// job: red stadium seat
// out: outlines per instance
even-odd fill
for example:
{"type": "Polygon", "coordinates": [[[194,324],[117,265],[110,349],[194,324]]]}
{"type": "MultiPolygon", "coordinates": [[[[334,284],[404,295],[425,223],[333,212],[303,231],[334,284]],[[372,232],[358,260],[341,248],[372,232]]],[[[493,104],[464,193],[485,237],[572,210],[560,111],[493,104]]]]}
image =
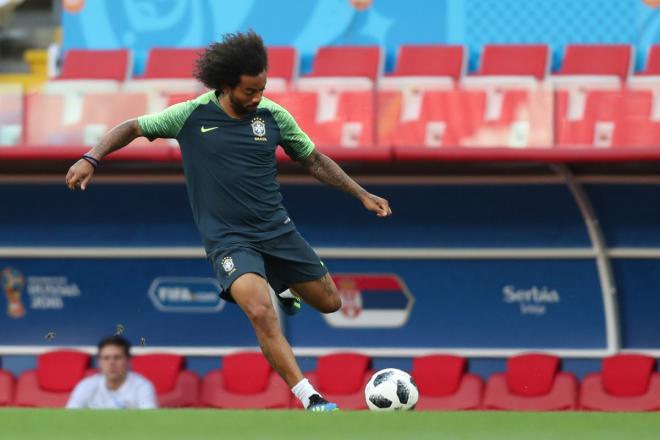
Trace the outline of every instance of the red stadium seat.
{"type": "Polygon", "coordinates": [[[129,77],[132,70],[132,59],[130,51],[126,49],[106,50],[93,50],[71,49],[65,53],[61,74],[57,79],[90,79],[124,81],[129,77]]]}
{"type": "MultiPolygon", "coordinates": [[[[305,374],[311,383],[327,400],[337,404],[341,410],[367,409],[364,393],[364,389],[374,372],[370,370],[371,359],[365,355],[354,353],[337,353],[319,357],[316,370],[305,374]]],[[[303,407],[298,400],[294,399],[293,407],[303,407]]]]}
{"type": "Polygon", "coordinates": [[[268,64],[268,80],[267,89],[270,91],[281,91],[289,89],[293,83],[297,80],[299,65],[299,61],[297,51],[294,47],[282,46],[267,46],[268,64]]]}
{"type": "Polygon", "coordinates": [[[318,95],[313,92],[301,92],[297,91],[279,92],[274,92],[266,91],[265,96],[269,99],[286,109],[294,118],[302,130],[306,132],[313,142],[317,142],[318,125],[316,121],[316,114],[318,103],[318,95]]]}
{"type": "Polygon", "coordinates": [[[204,48],[153,48],[149,50],[143,79],[161,79],[165,78],[172,79],[191,79],[197,58],[203,53],[204,48]]]}
{"type": "Polygon", "coordinates": [[[481,57],[481,64],[478,73],[480,75],[488,75],[527,76],[531,76],[539,80],[545,79],[549,72],[550,60],[550,52],[547,45],[502,45],[490,44],[485,45],[481,57]]]}
{"type": "Polygon", "coordinates": [[[412,46],[405,45],[400,48],[396,69],[392,75],[381,78],[378,85],[379,93],[377,103],[378,113],[377,118],[378,144],[382,146],[392,146],[394,142],[393,135],[398,128],[400,121],[407,121],[419,118],[424,94],[430,91],[452,90],[464,75],[466,63],[465,48],[461,46],[429,45],[412,46]]]}
{"type": "Polygon", "coordinates": [[[519,148],[534,147],[550,147],[553,143],[552,91],[539,81],[545,80],[549,71],[550,59],[550,52],[547,45],[499,45],[491,44],[484,47],[478,74],[464,78],[462,85],[465,90],[484,90],[487,95],[484,121],[465,145],[483,147],[494,147],[498,146],[519,148]]]}
{"type": "Polygon", "coordinates": [[[135,356],[131,360],[132,370],[151,381],[155,388],[160,407],[168,408],[197,406],[199,393],[199,377],[191,371],[184,369],[184,359],[181,355],[169,354],[148,354],[135,356]]]}
{"type": "Polygon", "coordinates": [[[313,91],[303,91],[280,93],[267,93],[268,98],[281,105],[291,113],[297,121],[299,125],[310,137],[315,144],[320,147],[357,147],[372,146],[374,142],[374,95],[373,91],[347,90],[327,90],[317,93],[313,91]]]}
{"type": "Polygon", "coordinates": [[[192,77],[196,61],[204,49],[200,48],[154,48],[149,51],[144,76],[127,81],[122,84],[121,90],[126,93],[146,94],[148,98],[148,113],[155,113],[165,108],[169,94],[201,94],[204,86],[192,77]]]}
{"type": "Polygon", "coordinates": [[[563,60],[562,65],[559,71],[559,75],[603,75],[616,76],[625,81],[632,72],[633,64],[632,48],[628,45],[580,45],[576,44],[566,46],[565,54],[563,60]]]}
{"type": "Polygon", "coordinates": [[[224,357],[222,369],[209,372],[204,378],[202,383],[200,403],[207,407],[240,409],[257,408],[261,409],[272,408],[288,408],[291,397],[291,392],[288,386],[275,371],[273,371],[265,357],[261,353],[253,352],[243,352],[230,355],[224,357]]]}
{"type": "Polygon", "coordinates": [[[384,59],[382,53],[382,49],[378,46],[333,46],[319,48],[314,59],[313,65],[313,69],[310,76],[317,77],[365,77],[375,82],[381,76],[383,71],[384,59]]]}
{"type": "Polygon", "coordinates": [[[25,122],[25,141],[27,145],[80,145],[82,138],[78,127],[71,124],[66,124],[63,122],[64,114],[64,106],[65,98],[61,95],[54,95],[34,93],[26,95],[25,122]]]}
{"type": "Polygon", "coordinates": [[[553,101],[553,94],[550,88],[546,87],[531,77],[491,76],[482,76],[467,78],[463,85],[465,90],[486,92],[486,106],[484,110],[484,119],[465,145],[479,147],[494,147],[498,146],[518,148],[539,147],[550,147],[553,143],[553,137],[554,125],[552,109],[553,101]]]}
{"type": "Polygon", "coordinates": [[[13,404],[14,395],[15,381],[13,375],[7,371],[3,370],[0,370],[0,407],[5,406],[9,406],[13,404]]]}
{"type": "Polygon", "coordinates": [[[314,141],[321,147],[328,146],[355,147],[370,146],[374,144],[374,96],[373,92],[357,91],[347,91],[339,94],[336,114],[332,119],[322,122],[317,121],[317,126],[314,131],[315,137],[314,141]]]}
{"type": "Polygon", "coordinates": [[[562,91],[557,92],[556,107],[556,141],[559,147],[588,146],[597,146],[608,147],[612,145],[613,133],[617,118],[617,110],[616,105],[622,101],[622,93],[618,91],[590,91],[586,93],[583,115],[578,118],[571,117],[569,108],[569,93],[562,91]]]}
{"type": "Polygon", "coordinates": [[[659,122],[651,120],[653,101],[652,92],[645,90],[623,90],[619,91],[599,90],[585,92],[584,112],[577,118],[571,117],[568,105],[569,93],[564,91],[557,92],[556,105],[556,142],[559,147],[587,146],[602,147],[655,146],[659,140],[656,126],[659,122]]]}
{"type": "Polygon", "coordinates": [[[466,373],[466,360],[461,357],[449,355],[430,355],[413,359],[412,376],[418,386],[419,394],[419,400],[416,406],[417,410],[461,410],[476,409],[480,408],[483,383],[478,376],[466,373]]]}
{"type": "Polygon", "coordinates": [[[487,120],[480,130],[486,133],[482,143],[475,139],[477,145],[491,146],[496,145],[515,147],[549,147],[553,145],[554,123],[552,109],[553,95],[551,91],[541,88],[531,90],[505,90],[501,92],[501,111],[494,113],[492,119],[487,116],[487,120]]]}
{"type": "Polygon", "coordinates": [[[168,107],[178,103],[184,102],[189,100],[193,100],[200,95],[193,93],[171,93],[167,95],[166,100],[165,106],[168,107]]]}
{"type": "Polygon", "coordinates": [[[612,143],[614,147],[657,147],[660,143],[660,97],[656,91],[646,90],[626,90],[623,101],[618,107],[618,116],[614,130],[612,143]]]}
{"type": "Polygon", "coordinates": [[[439,76],[452,78],[454,82],[459,82],[465,73],[467,57],[465,55],[465,47],[458,45],[402,45],[399,51],[395,69],[391,76],[439,76]]]}
{"type": "MultiPolygon", "coordinates": [[[[614,132],[614,146],[645,147],[657,147],[660,143],[660,74],[652,74],[653,70],[649,70],[649,75],[640,75],[631,77],[627,83],[627,93],[625,107],[620,110],[622,117],[619,129],[614,132]]],[[[652,50],[656,57],[660,57],[660,46],[657,46],[657,50],[652,50]]],[[[656,69],[650,65],[647,69],[656,69]]],[[[656,61],[660,65],[660,59],[656,61]]],[[[649,61],[651,64],[651,55],[649,61]]]]}
{"type": "Polygon", "coordinates": [[[604,359],[603,363],[602,372],[589,375],[583,380],[580,395],[580,408],[588,410],[611,411],[660,411],[660,373],[655,371],[656,360],[646,355],[628,354],[621,354],[604,359]]]}
{"type": "Polygon", "coordinates": [[[89,368],[91,358],[88,354],[76,351],[66,350],[59,350],[43,354],[38,356],[36,370],[30,370],[22,373],[19,378],[17,384],[15,403],[17,406],[36,407],[64,407],[73,389],[81,379],[89,375],[94,374],[94,370],[89,368]]]}
{"type": "Polygon", "coordinates": [[[312,73],[298,81],[297,90],[305,92],[313,92],[319,94],[315,120],[318,126],[313,140],[320,146],[338,147],[355,147],[373,145],[374,105],[374,84],[381,75],[383,68],[383,57],[381,48],[377,46],[336,46],[318,48],[312,73]]]}
{"type": "MultiPolygon", "coordinates": [[[[149,113],[148,108],[148,99],[146,95],[141,93],[131,93],[122,92],[109,95],[92,93],[85,95],[83,99],[81,118],[79,124],[79,129],[81,144],[93,146],[98,142],[102,135],[115,126],[127,119],[136,117],[149,113]]],[[[146,138],[140,138],[133,143],[133,145],[143,144],[147,143],[146,138]]]]}
{"type": "Polygon", "coordinates": [[[471,140],[484,120],[486,104],[486,92],[478,90],[452,90],[448,91],[429,91],[424,93],[419,114],[404,115],[401,110],[401,101],[397,101],[397,97],[390,92],[379,93],[379,144],[384,145],[392,145],[398,148],[421,146],[428,147],[441,147],[465,145],[469,146],[471,140]]]}
{"type": "Polygon", "coordinates": [[[488,380],[485,391],[483,405],[485,409],[536,411],[571,410],[577,407],[578,382],[574,375],[559,371],[560,359],[554,356],[539,354],[526,354],[513,357],[508,360],[506,373],[495,373],[488,380]]]}
{"type": "Polygon", "coordinates": [[[54,94],[32,94],[27,96],[26,137],[26,144],[31,145],[94,145],[103,134],[108,130],[127,119],[148,113],[147,96],[139,93],[118,93],[88,93],[82,96],[80,100],[76,99],[70,100],[66,95],[54,94]]]}

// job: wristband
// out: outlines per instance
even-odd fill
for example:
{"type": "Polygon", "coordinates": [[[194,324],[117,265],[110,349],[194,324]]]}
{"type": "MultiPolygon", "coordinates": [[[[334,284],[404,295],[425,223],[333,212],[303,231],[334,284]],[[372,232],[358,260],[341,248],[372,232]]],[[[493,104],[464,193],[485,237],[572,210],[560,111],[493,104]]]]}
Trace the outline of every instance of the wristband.
{"type": "Polygon", "coordinates": [[[81,159],[86,161],[92,165],[95,169],[100,165],[100,161],[90,155],[85,154],[85,155],[82,156],[81,159]]]}

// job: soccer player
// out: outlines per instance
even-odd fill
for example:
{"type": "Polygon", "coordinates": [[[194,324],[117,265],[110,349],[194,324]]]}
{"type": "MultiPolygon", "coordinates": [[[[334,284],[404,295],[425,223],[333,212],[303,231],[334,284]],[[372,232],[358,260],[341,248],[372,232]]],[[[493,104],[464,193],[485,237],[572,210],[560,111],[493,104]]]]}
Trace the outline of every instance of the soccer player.
{"type": "Polygon", "coordinates": [[[298,232],[283,206],[277,178],[276,148],[279,144],[291,158],[301,164],[318,180],[356,197],[366,209],[383,218],[392,214],[387,200],[369,193],[348,176],[334,161],[315,149],[314,144],[285,109],[263,96],[267,81],[267,54],[261,37],[250,31],[246,33],[226,34],[220,42],[211,44],[197,61],[195,77],[211,90],[195,99],[174,105],[161,112],[125,121],[105,134],[98,144],[69,169],[66,179],[68,188],[85,190],[96,168],[104,156],[123,147],[137,137],[177,139],[180,146],[189,199],[196,224],[205,244],[205,249],[222,289],[221,296],[228,301],[237,303],[250,320],[264,355],[309,411],[326,411],[336,409],[336,405],[325,400],[302,375],[289,344],[282,334],[269,293],[268,283],[278,295],[278,301],[287,314],[293,315],[300,308],[300,298],[322,313],[333,313],[341,308],[341,300],[331,277],[321,260],[298,232]]]}
{"type": "Polygon", "coordinates": [[[129,371],[130,345],[126,339],[120,336],[109,336],[98,343],[98,352],[100,373],[84,379],[76,385],[67,404],[66,408],[119,409],[152,409],[157,408],[156,395],[153,385],[147,379],[140,375],[129,371]]]}

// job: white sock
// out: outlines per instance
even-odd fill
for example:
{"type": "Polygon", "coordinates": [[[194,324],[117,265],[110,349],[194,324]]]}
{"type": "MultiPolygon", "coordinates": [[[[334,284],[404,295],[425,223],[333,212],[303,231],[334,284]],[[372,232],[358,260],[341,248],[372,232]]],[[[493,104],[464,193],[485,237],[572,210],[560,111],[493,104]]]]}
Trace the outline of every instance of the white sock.
{"type": "Polygon", "coordinates": [[[309,405],[310,401],[310,397],[315,394],[319,394],[309,382],[307,378],[303,378],[300,382],[295,385],[292,389],[293,394],[300,400],[306,409],[309,405]]]}
{"type": "Polygon", "coordinates": [[[293,299],[296,298],[290,289],[287,289],[277,295],[281,298],[289,299],[293,299]]]}

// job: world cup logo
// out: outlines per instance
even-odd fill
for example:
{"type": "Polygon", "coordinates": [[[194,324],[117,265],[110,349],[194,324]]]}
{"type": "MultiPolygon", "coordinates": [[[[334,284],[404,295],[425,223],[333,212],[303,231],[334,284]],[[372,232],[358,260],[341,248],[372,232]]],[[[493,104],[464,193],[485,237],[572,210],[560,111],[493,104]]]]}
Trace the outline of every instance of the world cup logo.
{"type": "Polygon", "coordinates": [[[8,304],[7,307],[7,313],[10,318],[22,318],[25,314],[25,308],[21,300],[21,295],[25,285],[25,278],[21,272],[14,268],[9,267],[4,269],[0,272],[0,282],[5,292],[8,304]]]}

